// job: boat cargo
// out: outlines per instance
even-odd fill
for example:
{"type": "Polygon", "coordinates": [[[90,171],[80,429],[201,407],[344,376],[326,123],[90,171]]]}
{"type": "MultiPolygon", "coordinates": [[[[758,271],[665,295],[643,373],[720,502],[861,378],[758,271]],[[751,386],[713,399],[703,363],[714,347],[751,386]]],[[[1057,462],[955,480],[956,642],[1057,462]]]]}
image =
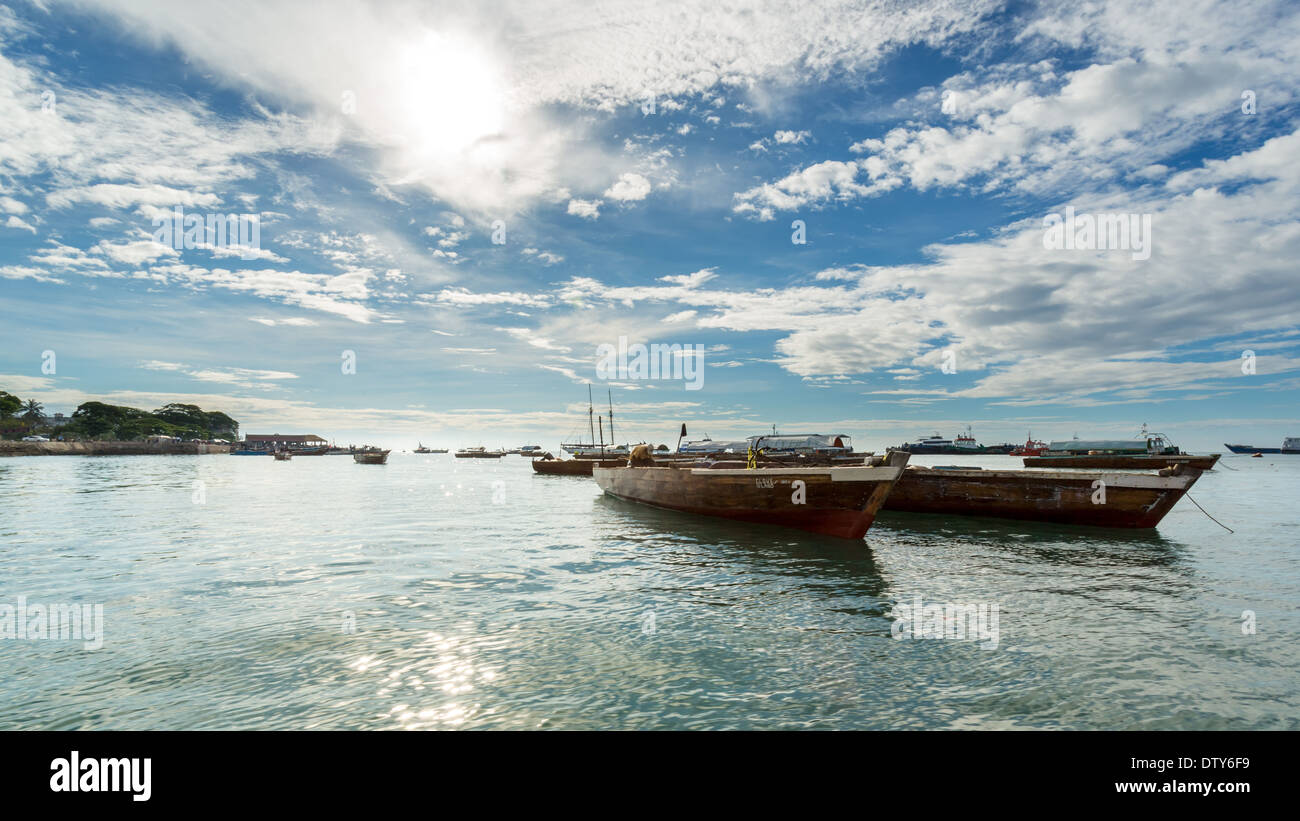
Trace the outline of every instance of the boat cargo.
{"type": "Polygon", "coordinates": [[[913,466],[904,471],[884,505],[887,511],[989,517],[1118,528],[1154,528],[1200,477],[1202,470],[1182,464],[1154,473],[1145,473],[997,470],[963,467],[926,468],[913,466]]]}
{"type": "Polygon", "coordinates": [[[846,539],[862,539],[906,465],[909,454],[898,452],[855,466],[789,467],[745,467],[743,462],[726,461],[709,464],[673,462],[621,467],[594,466],[593,476],[604,494],[660,508],[753,523],[781,526],[846,539]]]}

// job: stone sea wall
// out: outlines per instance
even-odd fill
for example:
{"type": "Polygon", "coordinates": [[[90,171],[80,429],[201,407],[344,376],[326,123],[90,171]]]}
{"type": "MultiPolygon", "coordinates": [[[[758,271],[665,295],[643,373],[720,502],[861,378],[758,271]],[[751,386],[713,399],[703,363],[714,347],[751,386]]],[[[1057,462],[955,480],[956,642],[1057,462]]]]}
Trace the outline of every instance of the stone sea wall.
{"type": "Polygon", "coordinates": [[[63,455],[174,455],[227,454],[231,451],[228,445],[210,444],[191,442],[161,442],[157,443],[126,441],[60,442],[40,442],[0,441],[0,456],[63,455]]]}

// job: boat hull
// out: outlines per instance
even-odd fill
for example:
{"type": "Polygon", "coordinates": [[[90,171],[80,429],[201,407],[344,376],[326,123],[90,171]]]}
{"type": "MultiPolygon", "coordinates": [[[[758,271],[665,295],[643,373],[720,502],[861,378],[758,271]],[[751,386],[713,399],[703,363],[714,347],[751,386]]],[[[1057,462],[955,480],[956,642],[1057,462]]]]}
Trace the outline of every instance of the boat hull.
{"type": "Polygon", "coordinates": [[[1178,464],[1183,464],[1199,470],[1211,470],[1220,458],[1220,453],[1206,456],[1125,454],[1098,454],[1093,455],[1024,457],[1023,462],[1025,467],[1048,468],[1127,469],[1158,469],[1178,464]]]}
{"type": "Polygon", "coordinates": [[[505,455],[499,452],[472,452],[470,453],[458,452],[454,454],[455,458],[482,458],[499,459],[505,455]]]}
{"type": "Polygon", "coordinates": [[[626,464],[626,460],[621,459],[611,460],[577,459],[562,460],[558,459],[552,459],[546,460],[536,459],[531,462],[534,471],[539,474],[546,475],[579,476],[592,476],[594,467],[598,466],[607,467],[619,467],[626,464]]]}
{"type": "Polygon", "coordinates": [[[891,466],[861,467],[722,469],[689,466],[593,467],[593,477],[606,495],[671,510],[752,523],[787,527],[839,538],[862,539],[902,471],[907,455],[900,454],[891,466]],[[802,502],[798,503],[799,489],[794,483],[802,481],[802,502]]]}
{"type": "Polygon", "coordinates": [[[354,461],[359,464],[385,464],[390,451],[385,450],[381,452],[358,452],[353,454],[354,461]]]}
{"type": "Polygon", "coordinates": [[[911,468],[905,471],[883,506],[890,511],[988,517],[1117,528],[1154,528],[1200,476],[1201,470],[1184,466],[1177,475],[1096,472],[1083,473],[1013,470],[1008,471],[911,468]],[[1098,479],[1105,483],[1104,503],[1092,503],[1099,488],[1093,486],[1098,479]]]}
{"type": "Polygon", "coordinates": [[[1229,449],[1232,453],[1252,455],[1257,453],[1268,454],[1295,453],[1300,453],[1300,451],[1294,450],[1285,450],[1281,448],[1263,448],[1244,445],[1225,444],[1225,447],[1229,449]]]}

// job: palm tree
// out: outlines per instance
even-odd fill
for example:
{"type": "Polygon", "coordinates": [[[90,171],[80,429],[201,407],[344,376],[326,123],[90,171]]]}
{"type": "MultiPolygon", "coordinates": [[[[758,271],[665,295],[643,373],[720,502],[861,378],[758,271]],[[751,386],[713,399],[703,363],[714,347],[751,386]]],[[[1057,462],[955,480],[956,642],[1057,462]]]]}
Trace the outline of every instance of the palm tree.
{"type": "Polygon", "coordinates": [[[32,424],[40,424],[44,419],[44,410],[42,404],[34,399],[28,399],[23,406],[24,411],[20,417],[32,424]]]}

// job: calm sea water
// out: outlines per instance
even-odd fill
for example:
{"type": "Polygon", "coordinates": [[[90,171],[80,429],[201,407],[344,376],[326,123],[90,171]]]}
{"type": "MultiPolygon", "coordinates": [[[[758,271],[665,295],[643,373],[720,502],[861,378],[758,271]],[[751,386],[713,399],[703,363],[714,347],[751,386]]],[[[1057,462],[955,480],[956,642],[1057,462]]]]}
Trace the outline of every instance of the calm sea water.
{"type": "MultiPolygon", "coordinates": [[[[534,476],[521,456],[495,461],[394,453],[386,466],[360,466],[345,457],[300,457],[287,464],[260,457],[31,457],[0,460],[0,602],[103,604],[104,647],[87,651],[78,641],[0,640],[0,729],[849,728],[1300,729],[1300,514],[1300,457],[1230,457],[1201,479],[1191,495],[1236,533],[1219,528],[1184,498],[1156,531],[1133,533],[985,520],[883,514],[862,543],[848,543],[676,514],[604,498],[590,479],[534,476]],[[928,603],[997,603],[1000,640],[995,650],[970,641],[893,639],[894,605],[916,596],[928,603]],[[1255,634],[1243,635],[1243,610],[1255,612],[1255,634]]],[[[1011,457],[936,457],[919,463],[1013,465],[1011,457]]]]}

